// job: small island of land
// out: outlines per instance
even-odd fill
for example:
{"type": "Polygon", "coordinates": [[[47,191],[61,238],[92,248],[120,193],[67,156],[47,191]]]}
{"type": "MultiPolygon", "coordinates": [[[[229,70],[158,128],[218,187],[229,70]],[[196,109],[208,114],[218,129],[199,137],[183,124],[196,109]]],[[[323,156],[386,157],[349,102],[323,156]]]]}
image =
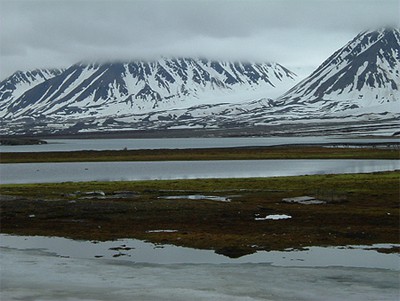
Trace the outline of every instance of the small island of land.
{"type": "Polygon", "coordinates": [[[7,145],[11,146],[22,145],[32,145],[47,144],[47,141],[39,139],[29,138],[1,138],[0,141],[0,145],[7,145]]]}
{"type": "Polygon", "coordinates": [[[326,144],[267,146],[247,147],[209,148],[183,149],[149,149],[127,150],[106,150],[96,151],[92,150],[78,151],[34,152],[16,152],[18,153],[6,152],[2,152],[0,163],[33,163],[56,162],[99,162],[122,161],[178,161],[183,160],[187,161],[198,160],[255,160],[278,159],[400,159],[400,142],[392,143],[358,144],[326,144]]]}

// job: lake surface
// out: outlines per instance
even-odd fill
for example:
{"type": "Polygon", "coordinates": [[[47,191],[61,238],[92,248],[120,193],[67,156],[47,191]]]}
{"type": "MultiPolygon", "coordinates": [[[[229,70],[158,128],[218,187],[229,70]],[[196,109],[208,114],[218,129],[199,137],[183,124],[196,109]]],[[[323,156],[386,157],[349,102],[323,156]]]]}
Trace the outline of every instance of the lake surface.
{"type": "Polygon", "coordinates": [[[37,183],[78,181],[117,181],[173,179],[220,178],[242,178],[288,176],[319,174],[366,173],[400,169],[400,160],[395,160],[226,160],[222,161],[172,161],[150,162],[122,162],[58,163],[34,163],[0,164],[0,183],[6,184],[15,183],[37,183]]]}
{"type": "MultiPolygon", "coordinates": [[[[76,241],[63,238],[0,235],[0,299],[4,300],[111,301],[140,301],[167,300],[182,301],[217,300],[221,301],[264,300],[313,301],[322,300],[397,300],[399,296],[398,274],[399,270],[399,254],[384,254],[358,247],[352,249],[311,247],[304,251],[260,252],[235,259],[228,258],[208,250],[198,250],[168,245],[158,245],[130,239],[102,242],[76,241]]],[[[264,177],[315,174],[371,172],[400,169],[400,160],[263,160],[229,161],[108,162],[88,163],[56,163],[0,164],[0,183],[32,183],[51,182],[205,178],[264,177]]],[[[218,147],[262,146],[287,144],[344,142],[351,143],[387,142],[376,139],[333,139],[321,137],[289,138],[241,138],[145,139],[53,140],[47,145],[0,147],[0,152],[98,150],[115,149],[205,148],[218,147]]],[[[150,231],[176,231],[173,229],[154,229],[150,231]]]]}
{"type": "Polygon", "coordinates": [[[0,235],[1,293],[2,300],[59,300],[63,301],[80,300],[113,300],[117,301],[134,300],[226,300],[322,300],[352,300],[397,300],[399,292],[399,254],[384,254],[358,246],[350,248],[331,248],[311,247],[303,251],[259,252],[236,259],[231,259],[207,250],[198,250],[168,245],[162,246],[130,239],[102,242],[75,241],[62,238],[55,238],[0,235]],[[122,247],[129,250],[118,250],[122,247]]]}
{"type": "Polygon", "coordinates": [[[335,143],[370,143],[393,142],[400,142],[399,138],[369,139],[334,137],[324,137],[321,136],[317,137],[246,137],[224,138],[186,138],[144,139],[45,139],[49,144],[35,145],[9,146],[0,146],[0,152],[38,152],[61,151],[96,150],[103,150],[142,149],[176,149],[199,148],[234,147],[259,146],[269,146],[291,144],[335,143]]]}

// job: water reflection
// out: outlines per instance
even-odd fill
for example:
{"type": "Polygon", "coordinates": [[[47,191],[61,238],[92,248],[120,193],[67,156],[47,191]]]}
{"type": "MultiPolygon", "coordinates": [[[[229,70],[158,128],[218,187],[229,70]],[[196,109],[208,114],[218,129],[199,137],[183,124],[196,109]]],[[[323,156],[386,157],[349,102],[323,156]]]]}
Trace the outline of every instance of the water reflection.
{"type": "MultiPolygon", "coordinates": [[[[381,268],[393,270],[400,270],[398,254],[385,254],[369,250],[367,248],[389,248],[396,245],[386,244],[379,244],[372,246],[333,247],[329,248],[323,247],[310,247],[303,250],[271,251],[261,251],[237,258],[231,258],[218,254],[211,250],[204,250],[168,245],[160,245],[133,239],[121,239],[113,241],[81,241],[55,237],[31,236],[19,236],[0,234],[0,247],[4,250],[8,249],[23,250],[39,254],[45,254],[63,258],[81,258],[92,259],[96,258],[113,259],[126,262],[158,264],[208,264],[249,263],[264,263],[279,266],[307,266],[316,267],[339,266],[374,268],[381,268]]],[[[163,230],[167,232],[176,232],[176,230],[163,230]]]]}
{"type": "MultiPolygon", "coordinates": [[[[354,258],[355,265],[364,258],[369,263],[381,262],[378,258],[365,256],[365,252],[385,257],[374,251],[351,250],[341,253],[342,261],[332,262],[332,266],[294,266],[304,263],[303,258],[293,258],[288,267],[267,263],[227,263],[221,264],[199,263],[160,264],[135,262],[134,257],[105,259],[101,258],[87,258],[62,257],[40,250],[2,248],[0,260],[1,266],[1,300],[49,300],[60,301],[83,300],[122,301],[139,300],[143,301],[164,300],[184,301],[191,300],[208,300],[231,301],[254,300],[318,300],[322,299],[355,301],[364,300],[397,300],[399,291],[398,270],[379,268],[363,268],[349,266],[354,258]],[[354,253],[354,256],[349,256],[345,266],[340,266],[349,254],[354,253]]],[[[312,253],[311,256],[317,260],[331,257],[330,253],[312,253]]],[[[165,249],[158,249],[164,253],[165,249]]],[[[279,255],[282,259],[284,254],[279,255]]]]}
{"type": "Polygon", "coordinates": [[[152,162],[133,162],[57,163],[34,163],[0,164],[0,177],[1,183],[34,183],[78,181],[103,181],[173,179],[218,178],[241,178],[287,176],[321,174],[362,173],[384,171],[400,169],[400,160],[395,160],[226,160],[222,161],[174,161],[152,162]]]}
{"type": "Polygon", "coordinates": [[[161,199],[174,200],[184,199],[195,200],[208,200],[220,202],[228,202],[232,201],[230,199],[226,197],[216,196],[211,196],[201,195],[195,194],[197,195],[187,195],[167,196],[163,196],[157,197],[161,199]]]}

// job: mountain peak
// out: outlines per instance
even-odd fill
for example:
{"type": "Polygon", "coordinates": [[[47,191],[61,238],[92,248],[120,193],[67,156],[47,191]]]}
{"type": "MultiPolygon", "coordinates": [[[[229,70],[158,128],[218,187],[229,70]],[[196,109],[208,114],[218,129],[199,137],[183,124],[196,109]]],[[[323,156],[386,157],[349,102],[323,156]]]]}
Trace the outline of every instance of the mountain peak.
{"type": "Polygon", "coordinates": [[[51,78],[60,74],[65,70],[61,69],[33,69],[35,70],[23,71],[17,71],[7,78],[0,83],[0,116],[2,111],[4,112],[5,106],[22,95],[25,91],[51,78]]]}
{"type": "Polygon", "coordinates": [[[364,107],[392,101],[398,101],[400,97],[400,30],[396,28],[384,28],[379,30],[362,32],[326,60],[309,76],[278,99],[287,103],[313,103],[320,102],[330,108],[336,107],[342,109],[352,107],[364,107]]]}

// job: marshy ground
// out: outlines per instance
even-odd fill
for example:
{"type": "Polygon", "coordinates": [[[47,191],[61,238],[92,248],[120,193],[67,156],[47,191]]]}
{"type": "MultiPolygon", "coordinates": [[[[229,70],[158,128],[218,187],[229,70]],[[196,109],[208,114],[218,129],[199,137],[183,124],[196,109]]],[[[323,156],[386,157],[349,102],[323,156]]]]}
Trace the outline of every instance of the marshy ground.
{"type": "MultiPolygon", "coordinates": [[[[136,238],[158,243],[209,249],[228,256],[235,257],[261,250],[276,250],[314,246],[367,245],[377,243],[399,243],[399,219],[400,171],[366,174],[322,175],[272,178],[172,180],[160,181],[60,183],[44,184],[0,185],[1,232],[11,234],[57,236],[89,240],[107,240],[121,238],[136,238]],[[282,202],[283,198],[311,196],[326,203],[309,205],[282,202]],[[277,220],[267,220],[262,217],[278,214],[290,215],[291,219],[277,220]],[[223,199],[190,199],[190,195],[219,196],[223,199]],[[164,198],[167,196],[189,196],[177,198],[164,198]],[[230,201],[219,201],[226,198],[230,201]]],[[[399,251],[391,248],[389,252],[399,251]]]]}

